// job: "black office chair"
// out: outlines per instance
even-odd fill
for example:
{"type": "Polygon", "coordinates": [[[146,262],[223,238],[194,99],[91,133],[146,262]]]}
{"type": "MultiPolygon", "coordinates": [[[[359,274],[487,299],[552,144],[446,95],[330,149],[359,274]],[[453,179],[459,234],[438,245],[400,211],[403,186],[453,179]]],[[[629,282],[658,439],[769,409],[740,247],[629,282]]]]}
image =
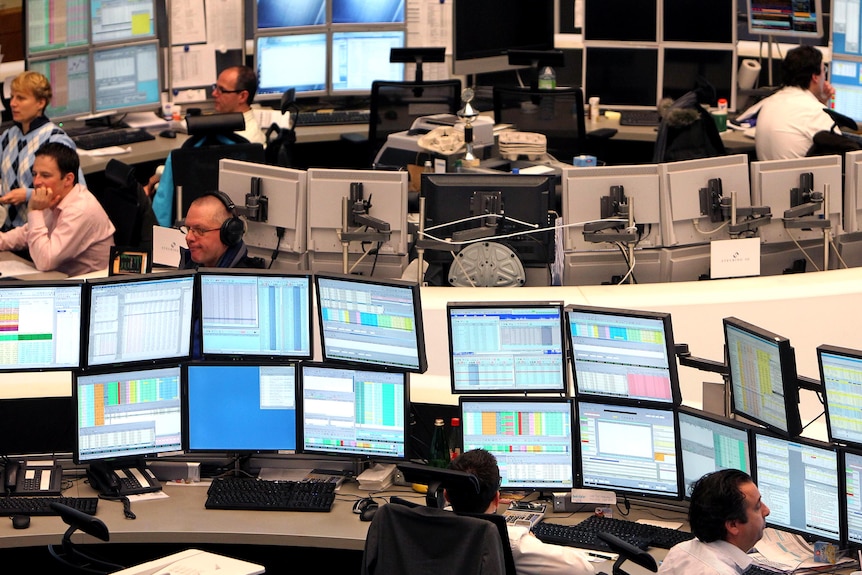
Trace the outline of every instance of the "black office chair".
{"type": "Polygon", "coordinates": [[[659,163],[719,156],[726,155],[726,149],[711,114],[704,106],[715,99],[715,89],[704,80],[700,82],[693,90],[685,94],[660,110],[662,118],[659,127],[653,157],[653,163],[659,163]]]}
{"type": "Polygon", "coordinates": [[[115,227],[114,244],[119,247],[148,251],[152,251],[153,234],[152,227],[158,223],[151,203],[136,178],[134,167],[112,158],[105,167],[106,185],[101,191],[92,190],[115,227]]]}

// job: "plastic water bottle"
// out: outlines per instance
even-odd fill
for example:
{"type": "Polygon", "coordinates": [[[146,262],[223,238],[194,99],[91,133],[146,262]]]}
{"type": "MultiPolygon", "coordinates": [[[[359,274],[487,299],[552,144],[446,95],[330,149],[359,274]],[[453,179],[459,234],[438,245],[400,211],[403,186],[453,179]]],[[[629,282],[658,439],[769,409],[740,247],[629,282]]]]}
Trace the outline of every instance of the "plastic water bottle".
{"type": "Polygon", "coordinates": [[[545,66],[541,71],[538,77],[538,88],[543,89],[552,90],[556,88],[556,77],[554,69],[550,66],[545,66]]]}
{"type": "Polygon", "coordinates": [[[442,468],[447,468],[450,462],[449,439],[443,418],[437,418],[434,423],[434,427],[429,452],[429,465],[442,468]]]}

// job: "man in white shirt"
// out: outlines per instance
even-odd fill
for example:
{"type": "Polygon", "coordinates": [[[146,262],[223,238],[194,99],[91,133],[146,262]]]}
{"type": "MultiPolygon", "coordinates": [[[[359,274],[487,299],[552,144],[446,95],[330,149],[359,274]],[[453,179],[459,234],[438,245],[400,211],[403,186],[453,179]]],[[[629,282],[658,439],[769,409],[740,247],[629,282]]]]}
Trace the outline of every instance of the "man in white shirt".
{"type": "Polygon", "coordinates": [[[832,131],[834,120],[824,111],[834,94],[834,89],[826,79],[821,51],[811,46],[804,45],[791,49],[782,62],[782,88],[764,100],[758,114],[755,132],[755,143],[758,160],[772,160],[804,157],[812,146],[814,135],[822,131],[832,131]]]}
{"type": "Polygon", "coordinates": [[[258,79],[253,69],[247,66],[235,66],[224,69],[219,75],[217,81],[213,86],[213,93],[215,111],[219,113],[242,113],[245,121],[245,129],[236,133],[251,142],[265,144],[266,138],[259,125],[251,108],[258,86],[258,79]]]}
{"type": "Polygon", "coordinates": [[[769,511],[768,507],[762,500],[759,490],[747,473],[732,468],[706,474],[692,485],[689,519],[690,528],[696,538],[676,545],[668,552],[659,569],[659,574],[686,575],[735,575],[743,573],[752,563],[748,553],[762,537],[769,511]]]}

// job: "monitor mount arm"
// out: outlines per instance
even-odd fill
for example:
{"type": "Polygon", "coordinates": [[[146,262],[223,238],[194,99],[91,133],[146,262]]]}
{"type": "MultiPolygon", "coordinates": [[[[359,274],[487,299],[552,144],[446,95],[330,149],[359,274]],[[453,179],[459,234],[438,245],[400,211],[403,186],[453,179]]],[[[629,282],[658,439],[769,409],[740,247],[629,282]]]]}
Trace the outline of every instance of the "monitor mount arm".
{"type": "Polygon", "coordinates": [[[391,227],[389,223],[369,215],[368,210],[372,207],[371,200],[371,193],[366,200],[363,194],[363,184],[359,182],[350,182],[350,195],[342,198],[342,228],[337,232],[342,245],[343,273],[349,273],[348,267],[349,255],[348,251],[350,242],[354,241],[365,242],[387,242],[391,236],[391,227]],[[364,227],[372,229],[374,231],[352,231],[351,228],[364,227]]]}
{"type": "Polygon", "coordinates": [[[245,216],[247,220],[258,222],[268,222],[268,196],[262,195],[261,190],[262,178],[253,176],[250,180],[250,191],[245,195],[245,206],[236,206],[235,209],[238,215],[245,216]]]}
{"type": "Polygon", "coordinates": [[[800,173],[800,187],[790,189],[790,202],[791,208],[784,211],[784,222],[785,228],[793,228],[812,229],[816,228],[825,229],[830,227],[831,223],[828,218],[828,211],[826,207],[826,194],[814,190],[814,181],[812,172],[800,173]],[[824,207],[824,217],[814,215],[822,206],[824,207]]]}
{"type": "Polygon", "coordinates": [[[708,215],[711,222],[716,223],[730,219],[728,226],[728,231],[731,236],[738,236],[744,233],[753,231],[771,221],[771,208],[767,206],[757,206],[739,207],[737,201],[737,192],[732,190],[729,197],[723,195],[721,178],[714,178],[709,180],[706,187],[699,190],[701,214],[708,215]]]}
{"type": "Polygon", "coordinates": [[[626,198],[623,186],[611,186],[608,195],[600,198],[601,204],[600,208],[601,220],[584,223],[583,234],[584,240],[591,243],[612,242],[620,242],[632,244],[637,241],[637,234],[633,217],[633,198],[626,198]],[[603,230],[618,230],[616,234],[602,233],[603,230]]]}

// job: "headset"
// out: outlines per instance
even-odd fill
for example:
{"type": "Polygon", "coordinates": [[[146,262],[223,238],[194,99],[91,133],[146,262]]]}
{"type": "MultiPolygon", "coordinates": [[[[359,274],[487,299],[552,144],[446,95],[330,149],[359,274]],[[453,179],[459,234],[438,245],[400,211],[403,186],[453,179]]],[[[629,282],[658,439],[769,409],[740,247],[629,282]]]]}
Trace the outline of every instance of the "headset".
{"type": "Polygon", "coordinates": [[[219,230],[221,242],[227,246],[232,247],[241,241],[245,231],[245,223],[238,217],[235,204],[225,192],[218,190],[204,192],[203,196],[212,196],[218,198],[225,207],[231,216],[223,222],[219,230]]]}

